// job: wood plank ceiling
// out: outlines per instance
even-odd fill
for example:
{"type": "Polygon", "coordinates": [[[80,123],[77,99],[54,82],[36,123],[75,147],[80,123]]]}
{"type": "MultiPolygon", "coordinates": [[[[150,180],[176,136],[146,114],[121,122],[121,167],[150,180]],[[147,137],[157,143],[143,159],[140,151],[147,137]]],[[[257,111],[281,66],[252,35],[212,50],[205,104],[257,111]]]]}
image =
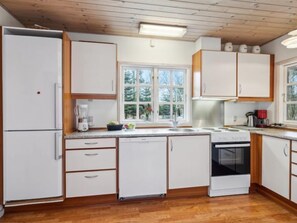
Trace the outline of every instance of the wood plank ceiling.
{"type": "Polygon", "coordinates": [[[245,43],[249,45],[260,45],[289,32],[297,28],[297,0],[0,0],[1,5],[5,8],[27,27],[36,24],[54,29],[60,29],[68,31],[129,36],[139,36],[138,31],[139,23],[143,22],[187,26],[188,30],[187,34],[180,40],[194,41],[201,36],[205,36],[222,37],[223,42],[231,41],[235,44],[245,43]]]}

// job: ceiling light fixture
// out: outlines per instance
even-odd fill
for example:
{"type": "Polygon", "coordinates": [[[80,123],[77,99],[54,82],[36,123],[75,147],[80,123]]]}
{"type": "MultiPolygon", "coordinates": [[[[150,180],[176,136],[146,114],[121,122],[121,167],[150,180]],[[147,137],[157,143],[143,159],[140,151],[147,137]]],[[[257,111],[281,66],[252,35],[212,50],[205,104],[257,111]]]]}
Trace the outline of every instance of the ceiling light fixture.
{"type": "Polygon", "coordinates": [[[140,23],[139,32],[139,34],[144,35],[157,36],[176,37],[183,37],[184,35],[187,31],[187,27],[182,26],[164,25],[156,24],[144,23],[140,23]]]}
{"type": "Polygon", "coordinates": [[[296,30],[289,32],[288,35],[292,36],[282,41],[281,44],[287,47],[288,48],[297,48],[297,30],[296,30]]]}

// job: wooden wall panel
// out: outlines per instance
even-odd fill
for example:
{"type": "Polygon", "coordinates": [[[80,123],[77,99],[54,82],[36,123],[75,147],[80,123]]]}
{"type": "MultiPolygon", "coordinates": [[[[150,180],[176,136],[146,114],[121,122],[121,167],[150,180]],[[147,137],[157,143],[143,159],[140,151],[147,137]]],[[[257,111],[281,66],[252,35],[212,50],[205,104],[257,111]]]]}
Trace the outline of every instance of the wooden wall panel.
{"type": "Polygon", "coordinates": [[[63,122],[63,126],[64,134],[70,133],[73,132],[74,128],[74,117],[73,106],[73,102],[71,94],[71,41],[68,36],[64,31],[63,36],[63,93],[63,122]]]}
{"type": "Polygon", "coordinates": [[[54,29],[60,29],[68,31],[133,36],[139,36],[138,31],[139,23],[142,22],[186,26],[188,27],[188,31],[184,37],[179,39],[190,41],[194,41],[200,36],[209,36],[222,37],[223,42],[231,41],[235,44],[240,44],[245,43],[251,45],[260,45],[285,34],[296,28],[297,22],[297,2],[288,0],[281,1],[273,0],[273,2],[269,0],[240,0],[236,1],[232,0],[222,0],[215,2],[208,0],[182,0],[178,1],[166,0],[131,0],[127,1],[95,0],[69,0],[65,1],[57,0],[46,1],[34,0],[1,0],[0,3],[12,14],[24,24],[29,27],[37,24],[54,29]]]}
{"type": "Polygon", "coordinates": [[[261,178],[262,172],[262,136],[254,133],[251,133],[251,183],[253,184],[257,184],[261,185],[262,181],[262,176],[261,178]]]}
{"type": "Polygon", "coordinates": [[[0,140],[0,204],[2,204],[4,203],[3,199],[3,192],[4,194],[3,187],[4,182],[3,179],[3,157],[3,106],[2,83],[3,85],[2,78],[3,73],[2,64],[2,54],[3,56],[2,49],[2,43],[3,27],[0,27],[0,53],[1,51],[0,58],[0,98],[0,129],[1,133],[0,140]]]}

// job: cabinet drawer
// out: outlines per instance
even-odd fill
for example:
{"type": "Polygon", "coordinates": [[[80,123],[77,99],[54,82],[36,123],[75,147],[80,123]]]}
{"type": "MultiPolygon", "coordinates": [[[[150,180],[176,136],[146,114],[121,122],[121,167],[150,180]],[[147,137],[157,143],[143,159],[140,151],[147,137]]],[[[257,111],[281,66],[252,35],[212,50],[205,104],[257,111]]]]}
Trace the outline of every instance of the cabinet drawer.
{"type": "Polygon", "coordinates": [[[296,152],[292,152],[292,162],[297,163],[297,153],[296,152]]]}
{"type": "Polygon", "coordinates": [[[297,177],[293,176],[291,176],[291,200],[295,203],[297,203],[297,177]]]}
{"type": "Polygon", "coordinates": [[[292,168],[291,173],[297,176],[297,165],[296,164],[292,164],[292,168]]]}
{"type": "Polygon", "coordinates": [[[116,167],[116,150],[114,149],[93,149],[91,150],[76,150],[66,151],[66,171],[77,171],[86,170],[107,169],[115,169],[116,167]]]}
{"type": "Polygon", "coordinates": [[[102,138],[98,139],[74,139],[66,140],[66,149],[73,149],[90,148],[103,148],[116,147],[116,142],[115,138],[102,138]]]}
{"type": "Polygon", "coordinates": [[[297,141],[292,141],[292,150],[297,152],[297,141]]]}
{"type": "Polygon", "coordinates": [[[111,170],[109,171],[94,171],[90,172],[68,173],[66,175],[66,198],[72,197],[89,196],[95,195],[112,194],[116,194],[116,170],[111,170]]]}

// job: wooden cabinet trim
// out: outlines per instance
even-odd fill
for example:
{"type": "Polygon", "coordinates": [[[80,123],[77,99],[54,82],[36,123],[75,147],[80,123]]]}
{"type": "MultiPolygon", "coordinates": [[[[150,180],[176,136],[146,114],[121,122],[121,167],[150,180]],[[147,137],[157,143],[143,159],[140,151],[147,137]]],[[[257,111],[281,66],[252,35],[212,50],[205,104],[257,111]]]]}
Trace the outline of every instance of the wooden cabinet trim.
{"type": "MultiPolygon", "coordinates": [[[[0,174],[0,204],[2,204],[4,203],[3,198],[3,192],[4,194],[3,185],[4,184],[3,177],[3,162],[3,134],[1,134],[0,139],[0,174]]],[[[2,59],[3,61],[2,54],[3,56],[2,48],[3,50],[2,46],[3,40],[2,42],[3,32],[3,28],[1,25],[0,29],[1,33],[0,38],[0,53],[1,51],[0,60],[0,70],[1,74],[0,78],[0,82],[1,90],[3,85],[2,80],[3,74],[3,70],[2,59]]],[[[3,132],[3,100],[2,89],[0,92],[0,131],[3,132]]]]}

